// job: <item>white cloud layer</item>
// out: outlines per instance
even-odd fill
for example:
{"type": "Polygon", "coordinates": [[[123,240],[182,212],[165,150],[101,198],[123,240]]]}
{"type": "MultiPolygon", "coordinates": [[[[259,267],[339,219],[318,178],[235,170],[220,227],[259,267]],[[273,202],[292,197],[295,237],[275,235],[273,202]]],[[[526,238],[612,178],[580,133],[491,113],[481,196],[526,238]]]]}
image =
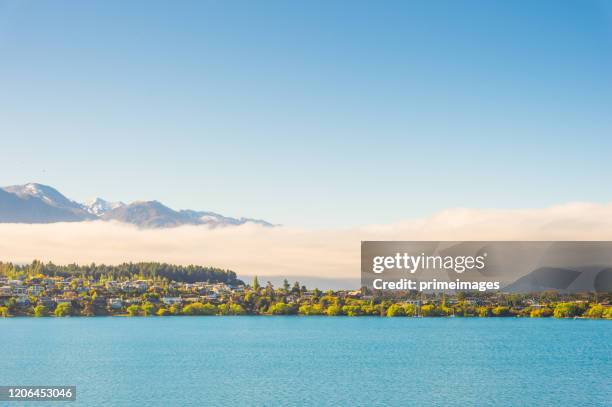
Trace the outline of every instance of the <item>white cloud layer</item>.
{"type": "Polygon", "coordinates": [[[573,203],[543,209],[505,210],[449,209],[427,218],[409,220],[389,225],[374,225],[348,229],[326,230],[307,230],[288,227],[266,228],[255,225],[212,229],[202,226],[185,226],[171,229],[145,230],[123,224],[99,221],[93,222],[26,225],[22,224],[0,224],[0,261],[29,262],[35,259],[63,264],[70,263],[86,264],[91,262],[113,264],[129,261],[156,261],[183,264],[209,265],[235,270],[239,275],[280,276],[307,276],[315,278],[359,279],[360,241],[365,240],[612,240],[612,204],[573,203]]]}

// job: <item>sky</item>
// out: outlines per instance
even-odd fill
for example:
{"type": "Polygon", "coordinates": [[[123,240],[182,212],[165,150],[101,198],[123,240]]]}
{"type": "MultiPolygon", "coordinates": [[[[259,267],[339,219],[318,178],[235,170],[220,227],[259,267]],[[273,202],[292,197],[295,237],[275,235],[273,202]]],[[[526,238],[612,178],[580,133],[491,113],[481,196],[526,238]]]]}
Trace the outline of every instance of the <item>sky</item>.
{"type": "Polygon", "coordinates": [[[98,196],[111,200],[158,200],[176,209],[212,210],[230,216],[247,216],[303,228],[347,228],[427,217],[449,208],[543,208],[570,202],[611,203],[612,143],[612,3],[595,1],[566,2],[438,1],[180,1],[0,1],[0,186],[36,182],[50,185],[79,202],[98,196]]]}

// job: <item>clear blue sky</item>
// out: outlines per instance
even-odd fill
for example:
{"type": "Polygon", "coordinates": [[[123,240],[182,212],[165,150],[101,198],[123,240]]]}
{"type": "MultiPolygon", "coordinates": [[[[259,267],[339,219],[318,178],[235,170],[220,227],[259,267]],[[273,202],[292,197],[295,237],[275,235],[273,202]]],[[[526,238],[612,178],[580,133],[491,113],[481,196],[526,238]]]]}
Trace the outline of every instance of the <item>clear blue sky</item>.
{"type": "Polygon", "coordinates": [[[172,207],[214,210],[228,215],[257,217],[289,225],[327,227],[348,226],[420,217],[448,207],[540,207],[570,201],[612,202],[612,2],[580,1],[177,1],[0,1],[0,186],[33,181],[50,184],[77,201],[98,196],[113,200],[157,199],[172,207]]]}

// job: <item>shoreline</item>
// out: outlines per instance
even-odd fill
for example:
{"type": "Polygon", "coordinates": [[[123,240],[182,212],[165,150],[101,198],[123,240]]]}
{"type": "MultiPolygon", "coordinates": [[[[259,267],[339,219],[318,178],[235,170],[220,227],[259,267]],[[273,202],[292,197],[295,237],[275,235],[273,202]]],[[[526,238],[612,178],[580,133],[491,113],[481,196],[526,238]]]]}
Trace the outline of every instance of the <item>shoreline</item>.
{"type": "Polygon", "coordinates": [[[60,316],[50,315],[44,316],[22,315],[13,315],[0,317],[0,321],[7,319],[73,319],[116,318],[141,319],[189,318],[201,317],[208,318],[231,317],[252,318],[265,317],[304,318],[308,318],[327,319],[325,318],[360,319],[366,318],[373,319],[387,319],[391,318],[396,319],[471,319],[483,320],[490,319],[498,319],[511,320],[515,319],[528,320],[573,320],[612,321],[612,318],[598,318],[581,316],[569,317],[556,317],[552,316],[548,317],[510,316],[460,316],[456,317],[452,316],[413,316],[361,315],[357,316],[341,315],[279,315],[277,314],[229,315],[151,315],[147,316],[141,315],[134,316],[126,314],[118,315],[76,315],[60,316]]]}

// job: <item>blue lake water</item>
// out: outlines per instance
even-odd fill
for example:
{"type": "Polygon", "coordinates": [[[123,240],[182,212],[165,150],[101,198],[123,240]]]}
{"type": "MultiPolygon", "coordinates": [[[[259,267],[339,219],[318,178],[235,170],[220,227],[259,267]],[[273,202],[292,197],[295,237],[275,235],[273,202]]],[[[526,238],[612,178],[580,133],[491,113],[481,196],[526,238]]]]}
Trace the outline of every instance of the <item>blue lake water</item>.
{"type": "Polygon", "coordinates": [[[447,319],[312,317],[196,317],[136,318],[109,317],[105,318],[0,318],[1,349],[0,385],[77,385],[77,401],[70,403],[11,403],[7,405],[136,406],[275,405],[316,406],[323,405],[412,406],[443,405],[456,406],[612,406],[612,321],[533,319],[447,319]]]}

